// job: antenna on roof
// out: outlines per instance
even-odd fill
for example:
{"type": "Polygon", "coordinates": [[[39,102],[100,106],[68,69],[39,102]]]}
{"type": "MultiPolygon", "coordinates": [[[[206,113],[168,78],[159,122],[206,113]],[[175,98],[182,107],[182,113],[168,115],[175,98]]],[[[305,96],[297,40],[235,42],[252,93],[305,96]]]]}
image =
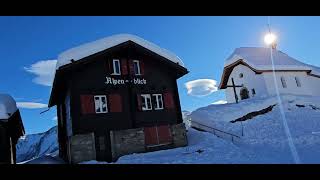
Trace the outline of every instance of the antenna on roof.
{"type": "Polygon", "coordinates": [[[276,36],[272,33],[271,34],[270,22],[270,18],[268,15],[268,25],[267,23],[269,33],[265,35],[265,39],[264,37],[265,42],[269,47],[269,45],[273,48],[271,49],[276,49],[277,44],[276,40],[276,36]]]}

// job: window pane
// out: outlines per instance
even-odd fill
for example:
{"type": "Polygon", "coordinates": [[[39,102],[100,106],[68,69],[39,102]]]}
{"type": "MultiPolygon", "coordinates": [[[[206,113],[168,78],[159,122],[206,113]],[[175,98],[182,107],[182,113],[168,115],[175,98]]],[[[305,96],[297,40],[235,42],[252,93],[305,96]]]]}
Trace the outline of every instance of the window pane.
{"type": "Polygon", "coordinates": [[[116,74],[120,74],[120,66],[119,61],[115,61],[115,72],[116,74]]]}
{"type": "Polygon", "coordinates": [[[158,108],[157,105],[157,96],[155,95],[153,95],[152,98],[153,107],[156,109],[158,108]]]}
{"type": "Polygon", "coordinates": [[[297,86],[297,87],[301,87],[301,85],[300,81],[298,77],[295,77],[296,82],[297,86]]]}
{"type": "Polygon", "coordinates": [[[162,109],[163,109],[163,106],[162,95],[160,95],[158,96],[159,100],[158,98],[159,104],[159,108],[162,109]]]}
{"type": "Polygon", "coordinates": [[[98,97],[93,98],[95,99],[95,108],[96,112],[101,112],[100,109],[100,103],[99,99],[101,98],[98,97]]]}
{"type": "Polygon", "coordinates": [[[139,61],[134,61],[133,65],[134,63],[134,69],[135,75],[139,75],[140,73],[139,61]]]}
{"type": "Polygon", "coordinates": [[[151,100],[151,98],[149,96],[147,99],[147,107],[148,109],[152,109],[151,100]]]}
{"type": "Polygon", "coordinates": [[[107,106],[106,101],[106,97],[101,97],[102,103],[102,112],[107,112],[107,106]]]}
{"type": "Polygon", "coordinates": [[[286,86],[286,82],[284,78],[285,77],[281,77],[281,81],[283,88],[284,88],[288,87],[286,86]]]}
{"type": "Polygon", "coordinates": [[[146,101],[145,96],[141,95],[141,100],[142,98],[141,102],[142,100],[142,110],[145,110],[146,108],[146,101]]]}

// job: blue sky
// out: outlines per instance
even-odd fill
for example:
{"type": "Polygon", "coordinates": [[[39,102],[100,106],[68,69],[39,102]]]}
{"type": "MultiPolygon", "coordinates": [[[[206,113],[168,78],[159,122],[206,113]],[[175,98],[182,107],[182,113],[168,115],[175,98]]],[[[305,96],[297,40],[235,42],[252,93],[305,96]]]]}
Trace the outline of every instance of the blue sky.
{"type": "MultiPolygon", "coordinates": [[[[59,53],[69,48],[104,37],[120,33],[129,33],[137,35],[177,54],[184,62],[190,73],[178,80],[178,85],[182,109],[191,111],[199,107],[205,106],[214,102],[225,99],[223,91],[217,91],[202,97],[189,95],[185,86],[186,82],[199,79],[208,79],[215,80],[219,83],[224,61],[232,52],[237,47],[265,46],[262,39],[267,30],[267,16],[255,16],[200,17],[128,17],[122,16],[120,17],[0,17],[0,55],[1,59],[0,74],[0,92],[11,94],[19,104],[27,133],[43,132],[56,124],[55,116],[56,112],[54,108],[43,114],[39,114],[46,109],[51,88],[46,82],[50,79],[52,70],[48,69],[54,61],[46,61],[56,59],[59,53]]],[[[279,39],[278,48],[293,57],[310,64],[320,66],[319,44],[320,40],[320,17],[296,17],[271,17],[271,27],[279,39]]]]}

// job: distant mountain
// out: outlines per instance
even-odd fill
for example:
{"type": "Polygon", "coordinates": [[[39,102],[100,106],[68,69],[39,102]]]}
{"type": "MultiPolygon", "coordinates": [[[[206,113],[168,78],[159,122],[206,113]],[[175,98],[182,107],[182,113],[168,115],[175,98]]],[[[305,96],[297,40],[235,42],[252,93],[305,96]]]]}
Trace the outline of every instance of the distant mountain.
{"type": "Polygon", "coordinates": [[[42,156],[46,155],[47,154],[57,154],[58,152],[57,130],[57,126],[55,126],[50,129],[44,133],[32,134],[27,135],[19,140],[17,146],[16,159],[17,157],[17,163],[25,161],[42,156]]]}

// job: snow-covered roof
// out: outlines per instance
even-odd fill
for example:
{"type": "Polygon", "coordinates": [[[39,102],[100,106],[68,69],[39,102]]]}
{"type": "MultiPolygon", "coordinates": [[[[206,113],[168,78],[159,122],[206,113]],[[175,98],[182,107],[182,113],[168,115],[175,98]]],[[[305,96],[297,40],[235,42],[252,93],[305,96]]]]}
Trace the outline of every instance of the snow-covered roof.
{"type": "Polygon", "coordinates": [[[15,101],[10,95],[6,94],[0,94],[0,120],[5,120],[10,118],[12,114],[16,112],[17,110],[16,102],[15,101]]]}
{"type": "MultiPolygon", "coordinates": [[[[236,50],[229,56],[225,62],[225,63],[224,67],[228,66],[241,59],[246,63],[252,67],[257,70],[272,70],[272,65],[270,57],[270,48],[256,47],[241,47],[241,48],[234,49],[236,50]]],[[[303,63],[297,60],[278,50],[273,50],[273,56],[274,60],[275,70],[309,70],[313,71],[311,73],[316,75],[320,75],[320,68],[318,67],[303,63]]]]}
{"type": "Polygon", "coordinates": [[[157,54],[164,57],[169,60],[175,63],[177,63],[181,66],[185,66],[184,65],[182,61],[178,56],[171,52],[167,50],[162,48],[155,44],[141,38],[137,36],[129,34],[119,34],[107,37],[91,42],[75,47],[65,51],[60,54],[59,53],[56,69],[59,69],[60,67],[65,65],[71,63],[71,59],[75,60],[76,61],[83,58],[102,51],[128,41],[132,41],[157,54]]]}

